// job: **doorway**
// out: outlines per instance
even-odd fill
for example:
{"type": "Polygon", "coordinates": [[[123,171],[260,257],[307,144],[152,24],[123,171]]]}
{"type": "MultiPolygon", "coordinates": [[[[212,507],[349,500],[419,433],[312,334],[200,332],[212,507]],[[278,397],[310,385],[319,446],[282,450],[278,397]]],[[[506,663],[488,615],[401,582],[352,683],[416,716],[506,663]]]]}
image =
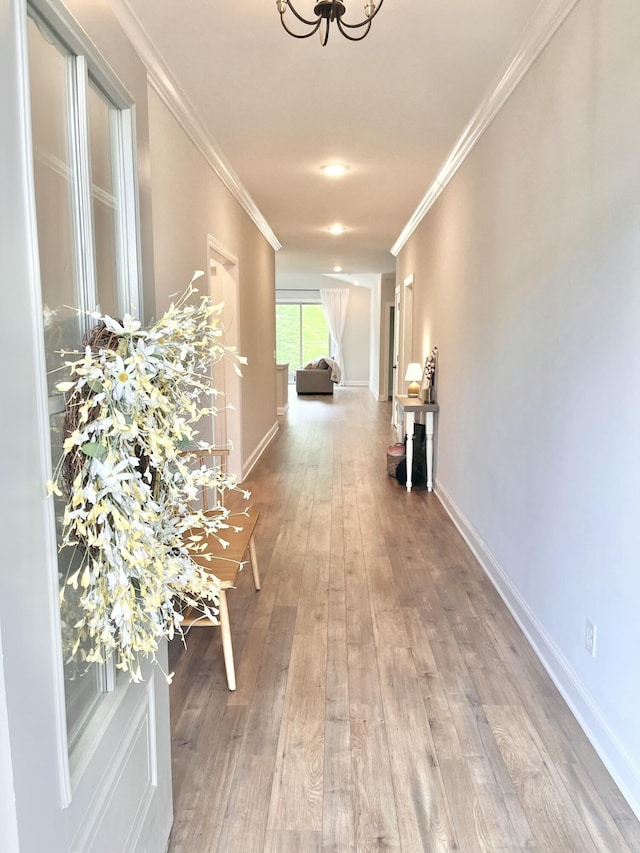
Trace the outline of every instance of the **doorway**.
{"type": "MultiPolygon", "coordinates": [[[[213,366],[213,385],[221,393],[215,403],[218,413],[211,419],[211,434],[205,438],[217,446],[229,446],[228,471],[242,481],[242,410],[241,379],[236,370],[232,357],[226,357],[213,366]]],[[[223,304],[220,317],[224,333],[224,341],[226,345],[235,347],[237,352],[241,353],[241,341],[239,319],[238,260],[213,237],[208,234],[208,272],[209,294],[215,304],[223,304]]]]}
{"type": "Polygon", "coordinates": [[[385,326],[384,355],[383,359],[384,371],[384,381],[382,389],[382,397],[386,400],[392,400],[394,391],[395,353],[395,320],[396,310],[395,303],[389,302],[385,304],[385,326]]]}
{"type": "MultiPolygon", "coordinates": [[[[398,394],[399,388],[400,352],[400,328],[401,314],[400,287],[396,286],[395,290],[393,312],[393,325],[392,368],[392,399],[398,394]]],[[[397,429],[399,421],[397,407],[394,402],[392,406],[392,416],[391,420],[393,427],[397,429]]]]}

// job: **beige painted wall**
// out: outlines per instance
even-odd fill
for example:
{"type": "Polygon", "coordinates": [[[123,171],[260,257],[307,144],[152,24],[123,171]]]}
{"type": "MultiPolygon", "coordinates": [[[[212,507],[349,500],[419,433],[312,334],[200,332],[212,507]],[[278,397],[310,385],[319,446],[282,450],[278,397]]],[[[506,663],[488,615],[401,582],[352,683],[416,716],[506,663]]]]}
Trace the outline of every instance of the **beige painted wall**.
{"type": "Polygon", "coordinates": [[[638,448],[640,341],[640,85],[640,7],[636,0],[597,3],[586,0],[576,6],[398,257],[398,280],[415,273],[412,355],[423,359],[433,344],[439,345],[437,487],[464,526],[499,586],[636,810],[640,810],[640,683],[635,676],[640,645],[638,554],[640,550],[640,455],[638,448]],[[598,627],[597,656],[592,659],[584,648],[587,617],[598,627]]]}
{"type": "Polygon", "coordinates": [[[242,451],[244,468],[276,425],[275,323],[274,295],[275,265],[274,250],[213,171],[157,94],[151,88],[149,95],[154,243],[157,311],[162,312],[169,304],[169,295],[185,288],[195,269],[206,269],[208,260],[207,235],[211,235],[238,260],[239,292],[240,349],[249,362],[243,369],[242,392],[242,451]]]}
{"type": "Polygon", "coordinates": [[[350,294],[345,325],[345,335],[344,348],[346,365],[345,376],[347,384],[369,384],[369,338],[371,333],[370,316],[371,291],[365,287],[357,287],[349,285],[350,294]]]}

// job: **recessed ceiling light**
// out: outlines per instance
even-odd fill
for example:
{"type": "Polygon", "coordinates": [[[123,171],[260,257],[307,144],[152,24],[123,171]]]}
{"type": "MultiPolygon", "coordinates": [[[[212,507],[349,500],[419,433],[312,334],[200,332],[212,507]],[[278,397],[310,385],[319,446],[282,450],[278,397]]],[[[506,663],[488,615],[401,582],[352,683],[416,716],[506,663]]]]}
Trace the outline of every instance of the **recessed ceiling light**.
{"type": "Polygon", "coordinates": [[[335,273],[343,272],[342,271],[342,267],[340,266],[334,266],[333,271],[335,273]]]}
{"type": "Polygon", "coordinates": [[[335,224],[328,228],[329,232],[334,235],[341,235],[347,230],[345,226],[339,224],[335,224]]]}
{"type": "Polygon", "coordinates": [[[334,178],[343,176],[348,170],[348,168],[345,164],[337,163],[330,163],[321,167],[321,170],[325,176],[334,178]]]}

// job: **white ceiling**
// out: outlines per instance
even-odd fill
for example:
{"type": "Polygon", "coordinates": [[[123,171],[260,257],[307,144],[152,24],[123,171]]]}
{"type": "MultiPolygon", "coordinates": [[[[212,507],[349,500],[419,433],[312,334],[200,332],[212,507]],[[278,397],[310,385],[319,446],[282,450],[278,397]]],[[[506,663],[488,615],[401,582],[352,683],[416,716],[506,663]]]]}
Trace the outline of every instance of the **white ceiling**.
{"type": "MultiPolygon", "coordinates": [[[[415,210],[475,110],[519,48],[540,0],[386,0],[364,42],[350,43],[332,28],[328,45],[322,48],[318,36],[296,41],[282,29],[274,0],[128,0],[128,6],[169,70],[282,245],[276,259],[278,272],[327,273],[338,263],[346,273],[381,273],[395,269],[390,249],[415,210]],[[341,180],[328,180],[318,170],[323,163],[336,160],[349,164],[350,172],[341,180]],[[325,228],[338,221],[350,229],[340,237],[329,235],[325,228]]],[[[345,0],[347,21],[362,20],[364,0],[345,0]]],[[[298,10],[312,18],[313,0],[298,0],[298,10]]]]}

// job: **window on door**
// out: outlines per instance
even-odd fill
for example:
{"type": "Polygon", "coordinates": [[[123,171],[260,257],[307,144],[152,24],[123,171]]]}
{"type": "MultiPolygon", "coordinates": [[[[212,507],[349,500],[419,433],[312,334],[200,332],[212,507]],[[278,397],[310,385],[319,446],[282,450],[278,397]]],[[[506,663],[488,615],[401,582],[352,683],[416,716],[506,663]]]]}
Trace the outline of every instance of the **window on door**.
{"type": "Polygon", "coordinates": [[[296,303],[276,304],[276,343],[277,361],[281,364],[289,363],[289,381],[293,383],[296,370],[311,361],[330,354],[330,335],[322,304],[296,303]]]}
{"type": "MultiPolygon", "coordinates": [[[[61,457],[64,437],[64,401],[55,388],[65,372],[62,351],[73,352],[82,347],[83,334],[92,323],[86,312],[98,309],[115,317],[136,308],[138,301],[137,277],[129,272],[137,267],[133,147],[130,110],[121,107],[92,76],[90,62],[69,50],[43,22],[31,13],[28,23],[29,70],[34,161],[34,175],[45,351],[53,469],[61,457]]],[[[68,547],[58,554],[59,584],[65,595],[60,610],[64,664],[67,736],[70,751],[78,740],[97,705],[116,681],[112,665],[89,664],[71,651],[81,589],[74,591],[65,580],[76,569],[68,547]]],[[[57,537],[60,545],[64,500],[54,502],[57,537]]]]}

